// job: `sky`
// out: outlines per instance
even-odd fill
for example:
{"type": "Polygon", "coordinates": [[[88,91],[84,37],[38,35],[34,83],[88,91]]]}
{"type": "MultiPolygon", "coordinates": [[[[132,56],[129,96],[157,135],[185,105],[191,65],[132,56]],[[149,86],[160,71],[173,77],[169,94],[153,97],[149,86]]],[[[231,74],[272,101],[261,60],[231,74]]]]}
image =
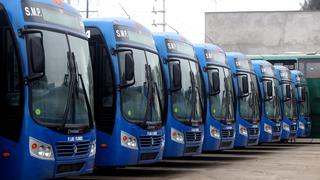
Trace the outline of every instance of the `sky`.
{"type": "MultiPolygon", "coordinates": [[[[218,12],[241,11],[280,11],[299,10],[304,0],[165,0],[166,8],[166,22],[193,43],[203,43],[205,38],[204,32],[205,22],[205,12],[218,12]]],[[[98,11],[90,13],[90,17],[127,17],[121,6],[124,8],[133,20],[137,21],[147,27],[152,31],[157,32],[162,31],[162,26],[152,26],[153,22],[162,23],[162,14],[158,13],[156,14],[152,13],[153,7],[157,10],[162,10],[163,0],[89,0],[90,4],[90,11],[98,11]]],[[[85,9],[86,0],[70,0],[72,5],[81,11],[85,9]]],[[[165,31],[170,31],[174,32],[175,31],[167,26],[165,31]]]]}

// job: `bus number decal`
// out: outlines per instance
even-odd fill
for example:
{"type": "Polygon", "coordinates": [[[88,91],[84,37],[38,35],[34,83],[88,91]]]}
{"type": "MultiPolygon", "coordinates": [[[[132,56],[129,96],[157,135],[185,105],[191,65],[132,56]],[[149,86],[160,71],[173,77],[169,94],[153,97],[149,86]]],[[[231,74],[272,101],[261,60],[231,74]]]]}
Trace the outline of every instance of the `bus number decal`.
{"type": "Polygon", "coordinates": [[[151,132],[153,131],[149,131],[148,130],[147,135],[151,136],[149,135],[157,135],[157,131],[151,132]]]}
{"type": "Polygon", "coordinates": [[[199,132],[201,130],[198,128],[194,128],[190,131],[195,132],[199,132]]]}
{"type": "Polygon", "coordinates": [[[68,137],[68,141],[70,142],[79,141],[83,141],[83,136],[77,136],[75,137],[68,137]]]}

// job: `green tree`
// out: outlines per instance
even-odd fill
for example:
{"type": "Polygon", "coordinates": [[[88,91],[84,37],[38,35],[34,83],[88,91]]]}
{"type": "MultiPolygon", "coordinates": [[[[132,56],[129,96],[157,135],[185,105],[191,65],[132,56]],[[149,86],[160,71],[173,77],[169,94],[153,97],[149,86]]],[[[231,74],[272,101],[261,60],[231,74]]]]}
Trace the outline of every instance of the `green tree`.
{"type": "Polygon", "coordinates": [[[320,9],[320,0],[305,0],[304,3],[301,3],[301,10],[306,11],[319,11],[320,9]]]}

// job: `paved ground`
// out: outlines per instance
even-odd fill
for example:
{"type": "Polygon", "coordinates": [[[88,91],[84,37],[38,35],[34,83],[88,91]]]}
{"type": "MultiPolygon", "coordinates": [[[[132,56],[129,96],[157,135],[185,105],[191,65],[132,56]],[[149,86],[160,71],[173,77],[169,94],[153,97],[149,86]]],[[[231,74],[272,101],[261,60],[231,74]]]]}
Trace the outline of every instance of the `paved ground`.
{"type": "Polygon", "coordinates": [[[305,139],[293,144],[265,144],[261,146],[255,146],[244,149],[229,150],[217,153],[207,153],[199,156],[179,159],[164,160],[164,162],[152,165],[140,167],[129,167],[111,170],[105,169],[98,170],[92,175],[70,178],[68,179],[116,179],[135,180],[150,179],[154,180],[159,179],[190,179],[194,180],[209,179],[238,180],[292,180],[320,180],[320,140],[311,142],[311,139],[305,139]]]}

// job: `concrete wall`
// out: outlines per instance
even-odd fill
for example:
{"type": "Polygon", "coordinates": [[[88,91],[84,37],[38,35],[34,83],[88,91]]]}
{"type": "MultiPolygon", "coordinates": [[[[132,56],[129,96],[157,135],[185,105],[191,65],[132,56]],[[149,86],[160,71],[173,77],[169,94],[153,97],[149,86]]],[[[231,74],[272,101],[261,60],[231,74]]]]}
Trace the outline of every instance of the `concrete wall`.
{"type": "Polygon", "coordinates": [[[205,13],[205,26],[206,42],[213,42],[219,45],[227,51],[240,51],[247,54],[267,54],[289,52],[313,52],[320,49],[320,12],[309,12],[292,11],[288,12],[209,12],[205,13]]]}

